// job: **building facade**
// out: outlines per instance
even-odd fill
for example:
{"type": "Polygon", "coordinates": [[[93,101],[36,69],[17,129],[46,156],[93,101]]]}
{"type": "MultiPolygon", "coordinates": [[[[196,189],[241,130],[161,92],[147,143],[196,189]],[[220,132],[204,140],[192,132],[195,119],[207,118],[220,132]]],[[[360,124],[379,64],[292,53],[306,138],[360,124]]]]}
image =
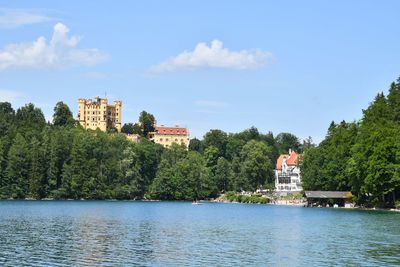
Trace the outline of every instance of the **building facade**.
{"type": "Polygon", "coordinates": [[[162,125],[160,126],[156,126],[154,132],[149,133],[149,139],[154,142],[158,144],[160,144],[167,148],[171,146],[174,143],[179,144],[183,144],[187,149],[189,146],[189,140],[190,142],[189,133],[187,129],[188,128],[178,127],[180,126],[171,127],[167,127],[162,125]]]}
{"type": "Polygon", "coordinates": [[[140,135],[136,134],[127,134],[125,135],[127,139],[135,143],[139,143],[141,138],[140,135]]]}
{"type": "Polygon", "coordinates": [[[86,129],[90,129],[95,130],[98,128],[103,131],[106,131],[107,129],[116,128],[119,133],[121,131],[122,109],[122,101],[114,101],[114,105],[109,105],[107,98],[101,98],[97,97],[93,99],[78,99],[78,120],[81,126],[86,129]]]}
{"type": "Polygon", "coordinates": [[[301,179],[301,174],[299,164],[299,162],[301,155],[293,151],[289,150],[289,154],[284,154],[280,155],[278,159],[276,164],[275,175],[275,188],[276,192],[285,194],[290,193],[297,193],[302,190],[301,179]]]}

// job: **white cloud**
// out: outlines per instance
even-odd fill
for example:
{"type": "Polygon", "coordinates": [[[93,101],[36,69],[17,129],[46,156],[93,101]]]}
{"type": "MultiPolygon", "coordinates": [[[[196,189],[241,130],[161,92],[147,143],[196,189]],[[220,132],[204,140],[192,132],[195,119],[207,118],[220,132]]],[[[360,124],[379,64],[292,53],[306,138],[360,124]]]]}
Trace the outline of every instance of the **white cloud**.
{"type": "Polygon", "coordinates": [[[88,79],[98,80],[105,79],[112,77],[112,74],[107,72],[98,72],[94,71],[92,72],[87,72],[82,74],[81,76],[88,79]]]}
{"type": "Polygon", "coordinates": [[[108,59],[108,55],[94,48],[92,49],[84,49],[76,48],[81,38],[78,36],[68,36],[69,28],[61,23],[57,23],[54,27],[53,35],[49,42],[42,36],[35,41],[28,43],[7,44],[0,52],[0,70],[3,70],[13,68],[54,68],[65,67],[75,65],[86,65],[88,66],[98,64],[108,59]]]}
{"type": "Polygon", "coordinates": [[[21,97],[23,95],[19,92],[10,90],[0,90],[0,102],[13,102],[17,99],[21,97]]]}
{"type": "Polygon", "coordinates": [[[150,68],[150,71],[155,72],[170,72],[178,70],[206,68],[216,68],[241,69],[253,69],[261,67],[265,65],[269,59],[272,59],[272,53],[260,50],[251,50],[231,51],[228,49],[223,47],[223,43],[218,40],[213,40],[210,46],[203,42],[197,44],[193,51],[185,51],[178,55],[150,68]]]}
{"type": "Polygon", "coordinates": [[[53,19],[49,17],[41,14],[36,11],[32,10],[18,9],[14,9],[0,8],[0,28],[14,28],[20,26],[38,23],[40,23],[52,20],[53,19]]]}

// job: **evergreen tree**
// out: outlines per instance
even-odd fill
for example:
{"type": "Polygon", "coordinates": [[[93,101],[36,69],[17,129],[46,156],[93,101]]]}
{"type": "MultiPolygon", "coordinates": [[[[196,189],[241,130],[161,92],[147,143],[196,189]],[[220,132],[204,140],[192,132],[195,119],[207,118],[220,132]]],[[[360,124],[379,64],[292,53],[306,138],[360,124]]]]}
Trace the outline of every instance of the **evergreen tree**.
{"type": "Polygon", "coordinates": [[[400,123],[400,76],[396,83],[392,83],[390,87],[389,92],[387,99],[388,104],[390,109],[392,119],[397,123],[400,123]]]}
{"type": "Polygon", "coordinates": [[[29,151],[30,164],[29,177],[29,193],[30,197],[37,199],[41,199],[41,198],[45,197],[47,187],[46,180],[46,176],[44,175],[46,172],[46,164],[44,150],[40,142],[34,137],[31,141],[29,151]]]}
{"type": "Polygon", "coordinates": [[[29,161],[27,155],[29,155],[29,148],[27,143],[25,139],[22,135],[18,133],[15,138],[11,147],[8,154],[8,163],[6,171],[8,178],[8,188],[9,196],[16,198],[25,198],[28,192],[29,178],[29,161]]]}
{"type": "Polygon", "coordinates": [[[19,128],[18,132],[23,133],[33,131],[39,132],[45,127],[46,123],[46,121],[42,111],[38,108],[36,108],[31,102],[23,107],[22,107],[17,110],[15,118],[15,123],[18,128],[19,128]]]}

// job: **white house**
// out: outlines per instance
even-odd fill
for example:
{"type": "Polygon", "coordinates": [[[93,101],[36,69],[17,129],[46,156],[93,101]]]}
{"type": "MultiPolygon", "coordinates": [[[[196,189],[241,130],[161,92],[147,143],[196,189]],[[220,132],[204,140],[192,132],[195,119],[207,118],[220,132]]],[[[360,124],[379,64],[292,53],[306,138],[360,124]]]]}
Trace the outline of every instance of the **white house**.
{"type": "Polygon", "coordinates": [[[302,189],[301,182],[301,178],[299,164],[298,165],[301,154],[299,154],[294,151],[289,150],[289,154],[281,154],[278,159],[276,164],[275,175],[275,189],[278,193],[283,194],[299,193],[302,189]]]}

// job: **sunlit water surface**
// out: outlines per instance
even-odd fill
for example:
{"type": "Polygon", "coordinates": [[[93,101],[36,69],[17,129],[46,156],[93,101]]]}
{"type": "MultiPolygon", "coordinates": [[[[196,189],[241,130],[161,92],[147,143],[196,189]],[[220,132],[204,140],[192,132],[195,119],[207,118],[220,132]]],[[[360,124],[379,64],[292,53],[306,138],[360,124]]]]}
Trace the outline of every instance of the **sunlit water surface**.
{"type": "Polygon", "coordinates": [[[334,266],[400,266],[400,214],[389,212],[307,208],[261,205],[207,203],[202,205],[193,205],[187,202],[123,202],[101,201],[0,201],[0,266],[334,266]]]}

